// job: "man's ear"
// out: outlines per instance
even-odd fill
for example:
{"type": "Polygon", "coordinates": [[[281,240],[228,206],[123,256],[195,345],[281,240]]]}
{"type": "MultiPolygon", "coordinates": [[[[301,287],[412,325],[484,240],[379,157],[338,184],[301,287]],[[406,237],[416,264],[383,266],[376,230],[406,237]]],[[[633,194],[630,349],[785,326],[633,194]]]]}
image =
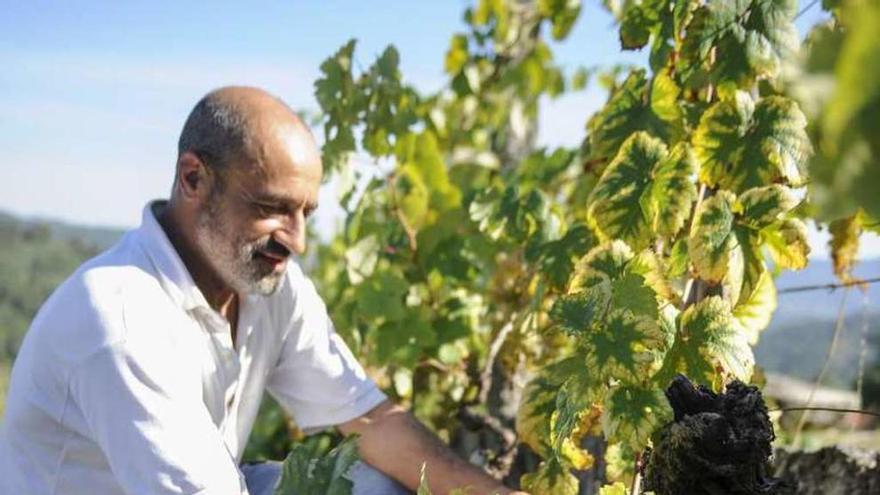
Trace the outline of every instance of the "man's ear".
{"type": "Polygon", "coordinates": [[[178,159],[177,166],[177,182],[175,186],[183,200],[198,201],[207,196],[210,187],[209,182],[209,178],[210,172],[202,160],[194,153],[188,151],[181,154],[178,159]]]}

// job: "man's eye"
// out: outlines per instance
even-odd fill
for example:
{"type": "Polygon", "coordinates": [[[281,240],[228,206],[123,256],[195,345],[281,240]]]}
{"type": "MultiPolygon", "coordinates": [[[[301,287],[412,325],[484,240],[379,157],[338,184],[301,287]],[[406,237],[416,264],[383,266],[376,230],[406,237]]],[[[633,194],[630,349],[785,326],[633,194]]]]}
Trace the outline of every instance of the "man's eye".
{"type": "Polygon", "coordinates": [[[256,204],[257,212],[262,216],[267,217],[282,214],[284,214],[284,210],[282,207],[270,205],[260,204],[256,204]]]}

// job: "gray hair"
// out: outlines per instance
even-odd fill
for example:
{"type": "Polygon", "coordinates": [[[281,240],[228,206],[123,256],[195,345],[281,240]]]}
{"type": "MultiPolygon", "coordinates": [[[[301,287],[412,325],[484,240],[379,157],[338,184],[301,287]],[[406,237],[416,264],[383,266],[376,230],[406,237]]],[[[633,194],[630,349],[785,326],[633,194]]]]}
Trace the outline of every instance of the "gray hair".
{"type": "Polygon", "coordinates": [[[250,124],[243,111],[227,99],[217,97],[217,92],[211,92],[202,98],[195,106],[186,120],[178,142],[178,156],[186,152],[193,152],[210,168],[220,173],[236,160],[244,158],[251,140],[250,124]]]}

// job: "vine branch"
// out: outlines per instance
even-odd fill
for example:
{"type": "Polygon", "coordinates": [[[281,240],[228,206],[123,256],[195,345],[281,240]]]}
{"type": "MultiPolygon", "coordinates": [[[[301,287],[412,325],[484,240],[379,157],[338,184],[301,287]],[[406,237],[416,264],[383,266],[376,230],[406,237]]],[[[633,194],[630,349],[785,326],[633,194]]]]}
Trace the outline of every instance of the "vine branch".
{"type": "Polygon", "coordinates": [[[841,288],[845,288],[853,286],[862,286],[880,282],[880,277],[877,277],[868,279],[847,281],[847,282],[812,285],[798,286],[780,289],[776,292],[779,294],[792,293],[819,290],[825,290],[832,291],[841,288]]]}

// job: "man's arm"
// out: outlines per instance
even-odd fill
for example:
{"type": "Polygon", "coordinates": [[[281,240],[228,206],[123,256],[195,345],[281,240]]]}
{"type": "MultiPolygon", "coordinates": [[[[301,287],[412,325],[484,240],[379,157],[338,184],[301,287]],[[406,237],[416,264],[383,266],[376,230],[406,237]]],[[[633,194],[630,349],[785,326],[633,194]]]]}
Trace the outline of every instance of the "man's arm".
{"type": "Polygon", "coordinates": [[[524,494],[510,490],[474,466],[460,458],[405,409],[387,400],[363,416],[339,425],[340,431],[345,434],[360,434],[359,451],[363,460],[412,489],[418,486],[422,463],[426,465],[427,478],[431,491],[438,495],[445,495],[455,488],[468,488],[473,495],[508,494],[524,494]]]}

